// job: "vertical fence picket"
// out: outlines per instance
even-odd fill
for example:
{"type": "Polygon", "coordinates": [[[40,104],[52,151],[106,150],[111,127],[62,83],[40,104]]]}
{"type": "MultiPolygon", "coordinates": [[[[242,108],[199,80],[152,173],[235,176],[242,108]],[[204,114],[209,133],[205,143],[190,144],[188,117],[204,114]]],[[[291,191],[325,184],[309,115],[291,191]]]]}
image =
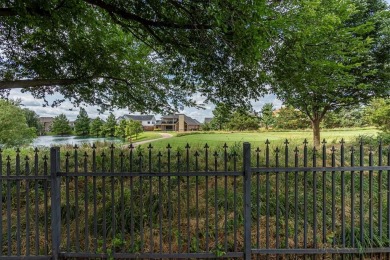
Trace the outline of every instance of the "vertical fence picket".
{"type": "MultiPolygon", "coordinates": [[[[383,200],[382,191],[383,179],[382,172],[380,169],[378,172],[378,219],[378,230],[379,240],[382,240],[383,238],[383,211],[382,206],[383,200]]],[[[378,166],[382,166],[383,157],[382,144],[382,140],[379,141],[378,150],[378,166]]]]}
{"type": "MultiPolygon", "coordinates": [[[[280,224],[279,226],[280,218],[280,207],[279,203],[280,203],[279,197],[280,197],[279,193],[280,187],[280,176],[279,178],[280,173],[279,172],[275,172],[276,178],[276,193],[275,200],[276,204],[276,219],[275,223],[276,229],[276,249],[279,249],[280,247],[280,224]]],[[[274,152],[275,152],[275,167],[278,168],[279,168],[279,153],[280,151],[278,147],[277,146],[274,152]]]]}
{"type": "MultiPolygon", "coordinates": [[[[10,256],[11,256],[12,245],[11,238],[11,234],[13,233],[11,229],[11,183],[9,179],[7,179],[7,225],[7,255],[10,256]]],[[[10,177],[11,173],[11,167],[10,163],[11,159],[9,155],[8,155],[6,159],[6,173],[7,177],[10,177]]]]}
{"type": "MultiPolygon", "coordinates": [[[[169,253],[172,253],[172,203],[171,199],[169,199],[168,202],[168,243],[169,253]]],[[[167,171],[169,175],[171,172],[171,148],[172,148],[169,143],[166,148],[167,150],[167,171]]],[[[171,197],[171,188],[172,190],[171,181],[171,176],[168,176],[168,198],[172,198],[171,197]]]]}
{"type": "MultiPolygon", "coordinates": [[[[125,228],[126,224],[125,219],[125,213],[124,194],[124,183],[125,179],[122,175],[119,180],[120,180],[120,206],[121,230],[121,240],[123,244],[125,240],[125,228]]],[[[125,155],[122,150],[119,155],[120,159],[120,172],[122,173],[126,172],[125,171],[124,161],[125,155]]],[[[122,249],[121,252],[124,252],[124,248],[122,245],[122,249]]]]}
{"type": "Polygon", "coordinates": [[[50,150],[50,157],[51,189],[51,201],[56,203],[51,203],[51,214],[52,248],[52,260],[58,260],[59,256],[61,240],[61,181],[61,177],[58,176],[58,172],[60,171],[60,151],[59,147],[52,147],[50,150]]]}
{"type": "MultiPolygon", "coordinates": [[[[364,173],[361,169],[360,174],[360,186],[359,184],[360,192],[360,206],[359,204],[360,212],[360,231],[359,229],[360,235],[360,241],[364,241],[364,209],[363,205],[364,191],[364,185],[363,187],[364,179],[364,173]]],[[[359,153],[359,162],[360,166],[363,166],[364,164],[364,150],[363,141],[361,138],[360,142],[359,153]]]]}
{"type": "MultiPolygon", "coordinates": [[[[162,184],[161,175],[159,175],[158,180],[158,192],[159,194],[158,198],[158,202],[159,218],[158,216],[159,224],[159,252],[162,253],[163,247],[162,236],[163,238],[162,229],[162,217],[163,219],[162,212],[162,184]]],[[[157,164],[158,169],[158,173],[161,174],[161,161],[162,153],[159,151],[158,155],[157,153],[158,161],[158,166],[157,164]]]]}
{"type": "Polygon", "coordinates": [[[69,193],[70,189],[69,182],[70,182],[69,177],[70,179],[69,172],[69,160],[70,154],[68,151],[65,155],[65,169],[66,177],[65,175],[66,199],[66,244],[66,249],[69,253],[70,249],[70,241],[71,243],[70,234],[70,225],[71,227],[70,218],[70,197],[69,193]]]}
{"type": "MultiPolygon", "coordinates": [[[[323,171],[322,174],[322,243],[324,246],[326,242],[327,226],[326,216],[327,208],[326,198],[327,186],[326,175],[327,177],[326,171],[323,171]]],[[[323,139],[322,144],[322,167],[326,167],[327,164],[326,159],[327,161],[326,151],[327,153],[327,147],[326,145],[327,143],[325,139],[323,139]]]]}
{"type": "MultiPolygon", "coordinates": [[[[308,228],[308,220],[307,197],[307,188],[308,184],[307,175],[307,171],[304,171],[304,185],[303,189],[304,195],[304,239],[303,237],[304,243],[304,248],[307,248],[307,244],[308,228]]],[[[308,167],[308,150],[307,145],[308,143],[306,139],[304,141],[304,167],[308,167]]]]}
{"type": "MultiPolygon", "coordinates": [[[[38,179],[34,181],[35,186],[35,190],[34,194],[35,194],[34,212],[35,218],[34,216],[35,228],[35,255],[39,255],[40,254],[39,245],[39,235],[40,237],[39,228],[39,198],[38,179]]],[[[39,172],[39,163],[38,150],[36,147],[34,150],[34,175],[37,179],[38,178],[39,172]]],[[[1,247],[2,243],[0,243],[1,247]]],[[[2,235],[1,233],[0,236],[2,235]]],[[[0,252],[1,254],[1,249],[0,252]]]]}
{"type": "MultiPolygon", "coordinates": [[[[28,178],[26,178],[26,206],[25,204],[26,212],[26,248],[25,255],[28,256],[30,255],[30,236],[31,238],[30,229],[30,183],[28,178]]],[[[29,158],[27,155],[25,158],[25,176],[29,176],[30,173],[29,158]]]]}
{"type": "MultiPolygon", "coordinates": [[[[111,176],[110,180],[111,188],[110,194],[111,192],[111,240],[115,240],[116,238],[116,220],[115,216],[116,212],[115,199],[115,179],[114,175],[115,169],[115,159],[114,157],[115,147],[113,143],[110,146],[110,172],[111,176]]],[[[115,253],[115,246],[112,246],[112,253],[115,253]]]]}
{"type": "MultiPolygon", "coordinates": [[[[102,232],[103,236],[102,247],[103,253],[107,253],[107,237],[106,218],[106,178],[103,174],[102,178],[102,190],[101,188],[102,196],[103,215],[102,226],[102,232]]],[[[104,173],[106,170],[106,165],[105,167],[106,160],[105,162],[106,156],[103,150],[101,157],[101,172],[104,173]]]]}
{"type": "Polygon", "coordinates": [[[243,143],[243,157],[244,187],[243,186],[244,194],[244,260],[250,260],[251,258],[251,202],[251,147],[249,143],[243,143]]]}
{"type": "MultiPolygon", "coordinates": [[[[218,178],[217,174],[214,178],[214,198],[215,224],[215,244],[214,248],[217,252],[219,244],[218,246],[219,239],[218,241],[219,236],[218,223],[219,218],[218,217],[218,178]]],[[[216,150],[213,155],[214,157],[214,171],[217,172],[218,170],[218,153],[216,150]]]]}
{"type": "Polygon", "coordinates": [[[190,179],[189,175],[190,167],[190,145],[187,143],[185,147],[186,151],[186,171],[187,175],[186,180],[186,206],[187,226],[187,253],[191,252],[190,251],[191,244],[190,227],[190,179]]]}
{"type": "MultiPolygon", "coordinates": [[[[355,246],[355,172],[353,171],[351,171],[351,247],[354,248],[355,246]]],[[[355,150],[353,146],[352,146],[350,150],[350,163],[351,167],[354,167],[355,165],[355,150]]]]}
{"type": "MultiPolygon", "coordinates": [[[[90,252],[89,251],[89,203],[89,199],[88,180],[89,180],[87,175],[84,178],[84,243],[84,251],[90,252]]],[[[84,154],[83,170],[84,174],[88,173],[88,155],[86,151],[84,154]]]]}
{"type": "MultiPolygon", "coordinates": [[[[196,245],[195,248],[197,253],[199,250],[199,232],[200,234],[199,225],[199,179],[198,175],[196,175],[195,180],[195,205],[196,217],[196,228],[195,232],[196,236],[195,237],[196,241],[196,245]]],[[[195,157],[195,172],[198,173],[199,169],[199,165],[198,158],[200,155],[197,150],[194,155],[195,157]]]]}
{"type": "MultiPolygon", "coordinates": [[[[335,234],[336,226],[336,193],[335,180],[336,176],[335,171],[332,171],[331,174],[331,191],[332,197],[331,201],[332,211],[332,234],[335,234]]],[[[334,168],[336,164],[336,159],[335,155],[336,149],[334,146],[332,146],[331,151],[331,167],[334,168]]],[[[333,235],[332,242],[332,246],[335,247],[336,243],[336,239],[333,235]]]]}
{"type": "Polygon", "coordinates": [[[209,238],[210,240],[209,233],[209,213],[208,215],[209,209],[209,176],[207,175],[209,166],[208,162],[209,160],[209,156],[208,152],[209,147],[207,143],[206,143],[204,147],[205,151],[205,170],[206,174],[205,181],[205,204],[205,209],[207,213],[206,216],[205,224],[206,228],[206,234],[205,248],[206,252],[209,252],[209,238]]]}
{"type": "MultiPolygon", "coordinates": [[[[134,231],[135,233],[134,213],[134,200],[135,196],[134,185],[134,181],[133,176],[130,176],[130,241],[131,249],[134,250],[135,242],[135,236],[134,231]]],[[[133,151],[134,147],[131,143],[128,148],[129,150],[129,172],[132,173],[133,171],[133,163],[134,165],[133,158],[133,151]]]]}
{"type": "MultiPolygon", "coordinates": [[[[0,256],[4,255],[3,254],[3,213],[3,179],[2,181],[3,173],[3,159],[2,150],[0,147],[0,256]]],[[[38,221],[36,218],[36,223],[38,223],[38,221]]]]}
{"type": "MultiPolygon", "coordinates": [[[[74,191],[75,213],[75,224],[76,228],[75,235],[75,244],[76,252],[80,252],[80,232],[79,213],[79,192],[78,177],[77,175],[72,178],[74,182],[74,187],[75,187],[74,191]]],[[[74,150],[73,157],[74,155],[74,173],[78,173],[79,172],[78,149],[79,148],[76,144],[73,148],[74,150]]]]}
{"type": "MultiPolygon", "coordinates": [[[[284,182],[285,190],[285,214],[284,219],[285,217],[285,229],[284,234],[285,238],[284,245],[285,243],[285,248],[289,248],[289,242],[288,244],[289,236],[288,220],[289,218],[289,174],[286,170],[285,175],[285,184],[284,182]]],[[[285,147],[285,163],[284,167],[287,168],[289,167],[289,149],[288,144],[289,146],[289,141],[286,139],[284,143],[285,147]]]]}
{"type": "MultiPolygon", "coordinates": [[[[44,252],[47,256],[48,253],[49,247],[48,241],[49,237],[48,218],[49,213],[48,208],[48,182],[47,178],[44,182],[44,226],[45,228],[44,232],[45,232],[44,252]]],[[[48,158],[45,154],[43,158],[44,162],[43,164],[44,170],[44,176],[48,176],[48,158]]]]}
{"type": "MultiPolygon", "coordinates": [[[[317,171],[313,171],[312,173],[313,181],[313,248],[317,248],[317,171]]],[[[312,167],[317,167],[317,151],[316,147],[313,148],[312,163],[312,167]]]]}
{"type": "MultiPolygon", "coordinates": [[[[17,246],[16,248],[17,252],[17,256],[20,256],[21,254],[21,238],[20,227],[21,229],[20,220],[20,215],[21,217],[20,210],[20,179],[17,179],[16,182],[16,209],[17,213],[16,220],[17,218],[16,225],[16,240],[17,246]]],[[[20,151],[18,147],[16,150],[16,155],[15,168],[16,176],[20,177],[20,151]]]]}
{"type": "MultiPolygon", "coordinates": [[[[228,248],[227,230],[228,214],[228,205],[227,201],[228,197],[227,192],[227,177],[225,174],[224,179],[224,251],[227,252],[228,248]]],[[[224,151],[224,172],[226,173],[228,170],[228,155],[227,153],[228,145],[225,143],[223,147],[224,151]]]]}
{"type": "MultiPolygon", "coordinates": [[[[237,234],[238,230],[237,225],[237,210],[237,177],[236,174],[233,178],[233,200],[234,216],[233,225],[234,233],[233,237],[234,243],[234,251],[236,252],[238,251],[237,246],[237,234]]],[[[233,171],[236,172],[237,172],[237,153],[235,150],[233,153],[233,171]]]]}
{"type": "MultiPolygon", "coordinates": [[[[258,171],[256,174],[256,247],[259,248],[260,248],[260,174],[258,171]]],[[[260,153],[261,151],[259,147],[255,150],[256,154],[256,168],[259,168],[260,166],[260,153]]]]}
{"type": "Polygon", "coordinates": [[[93,236],[94,240],[93,242],[94,248],[94,252],[97,253],[98,247],[97,228],[97,179],[96,175],[97,171],[96,152],[96,146],[94,143],[91,148],[92,148],[92,173],[94,174],[92,178],[93,192],[93,236]]]}
{"type": "MultiPolygon", "coordinates": [[[[177,215],[178,223],[178,232],[177,236],[178,242],[178,253],[182,252],[181,251],[182,242],[181,239],[181,184],[180,186],[181,182],[179,175],[177,178],[177,200],[178,198],[177,205],[178,209],[177,207],[178,217],[177,215]]],[[[177,160],[177,164],[176,169],[177,167],[177,173],[181,172],[180,171],[181,159],[181,155],[179,151],[178,151],[176,155],[177,160]]]]}
{"type": "MultiPolygon", "coordinates": [[[[270,174],[267,170],[266,175],[266,228],[266,249],[269,249],[270,245],[270,217],[269,219],[270,213],[270,174]]],[[[270,165],[269,164],[270,157],[269,150],[270,149],[269,146],[270,143],[268,139],[267,139],[265,143],[266,144],[265,157],[266,168],[269,168],[270,165]]]]}
{"type": "MultiPolygon", "coordinates": [[[[346,237],[345,218],[345,208],[346,210],[345,203],[345,172],[343,171],[341,171],[341,226],[342,244],[343,248],[345,248],[346,242],[346,237]]],[[[340,143],[340,155],[341,167],[344,167],[345,165],[345,147],[344,145],[345,143],[343,138],[340,143]]]]}
{"type": "MultiPolygon", "coordinates": [[[[140,202],[140,224],[139,222],[140,230],[140,240],[141,253],[145,252],[144,251],[144,243],[145,245],[144,236],[144,208],[143,189],[143,176],[139,176],[139,182],[140,202]]],[[[143,155],[141,151],[139,151],[138,155],[139,173],[142,173],[143,167],[142,168],[143,162],[143,155]]]]}
{"type": "MultiPolygon", "coordinates": [[[[373,172],[371,169],[369,172],[369,232],[370,242],[373,243],[374,236],[373,223],[373,172]]],[[[372,146],[370,146],[369,151],[369,166],[373,166],[373,151],[372,146]]]]}
{"type": "MultiPolygon", "coordinates": [[[[298,247],[298,174],[300,174],[296,171],[294,174],[294,205],[295,209],[294,216],[294,248],[297,249],[298,247]]],[[[294,152],[294,167],[298,167],[299,163],[299,152],[298,147],[295,147],[294,152]]]]}

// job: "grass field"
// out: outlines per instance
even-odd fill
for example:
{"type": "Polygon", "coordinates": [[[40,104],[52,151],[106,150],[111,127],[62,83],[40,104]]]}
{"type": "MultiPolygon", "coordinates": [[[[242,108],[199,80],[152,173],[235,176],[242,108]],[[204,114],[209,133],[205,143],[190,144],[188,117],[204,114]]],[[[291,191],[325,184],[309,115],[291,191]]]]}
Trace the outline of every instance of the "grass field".
{"type": "MultiPolygon", "coordinates": [[[[262,146],[268,138],[272,145],[283,145],[283,142],[287,139],[291,145],[301,145],[305,138],[308,140],[309,144],[312,143],[312,134],[311,129],[307,131],[278,131],[256,132],[225,132],[195,133],[189,133],[188,135],[178,136],[163,140],[153,142],[153,148],[164,149],[169,144],[173,147],[185,147],[187,143],[194,147],[199,147],[203,146],[207,143],[211,147],[222,146],[225,142],[229,145],[236,144],[241,144],[244,142],[250,142],[254,146],[262,146]]],[[[348,143],[355,141],[360,135],[369,136],[377,136],[378,130],[374,128],[357,128],[355,129],[347,129],[323,130],[321,134],[321,139],[326,139],[328,144],[332,144],[339,143],[342,138],[348,143]]]]}

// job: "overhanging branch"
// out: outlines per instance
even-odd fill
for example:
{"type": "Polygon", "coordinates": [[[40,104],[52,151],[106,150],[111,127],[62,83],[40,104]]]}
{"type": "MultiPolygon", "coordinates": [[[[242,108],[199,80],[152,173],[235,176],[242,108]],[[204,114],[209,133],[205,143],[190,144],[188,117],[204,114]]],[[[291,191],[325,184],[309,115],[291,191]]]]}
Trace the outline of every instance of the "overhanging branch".
{"type": "Polygon", "coordinates": [[[5,81],[0,81],[0,89],[10,89],[21,88],[36,87],[47,86],[66,85],[70,85],[75,84],[80,82],[80,80],[78,79],[31,79],[29,80],[25,80],[5,81]]]}

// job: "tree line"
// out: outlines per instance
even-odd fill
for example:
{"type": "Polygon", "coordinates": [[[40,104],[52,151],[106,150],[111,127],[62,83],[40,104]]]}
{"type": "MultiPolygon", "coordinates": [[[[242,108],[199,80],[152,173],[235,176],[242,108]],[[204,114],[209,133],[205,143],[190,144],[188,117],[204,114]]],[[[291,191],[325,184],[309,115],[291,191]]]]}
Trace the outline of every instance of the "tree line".
{"type": "Polygon", "coordinates": [[[139,134],[144,131],[142,125],[140,121],[130,120],[122,120],[118,122],[112,112],[105,121],[98,117],[94,119],[89,118],[88,114],[84,108],[80,108],[80,111],[74,123],[74,129],[71,128],[70,123],[65,114],[60,114],[54,118],[51,130],[54,134],[59,135],[65,135],[74,134],[78,136],[110,137],[128,138],[132,138],[134,136],[136,140],[139,134]]]}
{"type": "MultiPolygon", "coordinates": [[[[218,104],[213,111],[213,117],[211,121],[203,124],[202,129],[206,131],[211,130],[231,130],[235,131],[252,130],[258,130],[259,128],[270,129],[290,130],[307,129],[312,127],[310,119],[304,113],[290,105],[284,106],[277,110],[272,103],[265,103],[259,112],[247,109],[233,109],[225,104],[218,104]]],[[[320,127],[329,129],[338,128],[376,126],[385,133],[390,131],[390,100],[382,98],[376,98],[365,106],[356,106],[348,108],[341,108],[335,111],[328,112],[322,121],[320,127]]]]}

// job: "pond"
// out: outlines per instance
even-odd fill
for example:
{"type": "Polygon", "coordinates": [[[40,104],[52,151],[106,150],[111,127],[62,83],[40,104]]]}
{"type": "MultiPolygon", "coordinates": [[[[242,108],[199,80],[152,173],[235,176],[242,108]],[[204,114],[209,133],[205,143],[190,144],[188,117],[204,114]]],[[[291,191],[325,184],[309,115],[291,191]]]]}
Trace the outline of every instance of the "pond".
{"type": "Polygon", "coordinates": [[[78,146],[85,143],[91,144],[99,142],[119,143],[123,143],[123,140],[121,139],[109,137],[105,138],[101,137],[101,138],[88,137],[70,136],[40,136],[35,139],[31,145],[31,146],[35,147],[44,146],[48,147],[58,145],[67,145],[65,144],[75,145],[77,144],[78,146]]]}

